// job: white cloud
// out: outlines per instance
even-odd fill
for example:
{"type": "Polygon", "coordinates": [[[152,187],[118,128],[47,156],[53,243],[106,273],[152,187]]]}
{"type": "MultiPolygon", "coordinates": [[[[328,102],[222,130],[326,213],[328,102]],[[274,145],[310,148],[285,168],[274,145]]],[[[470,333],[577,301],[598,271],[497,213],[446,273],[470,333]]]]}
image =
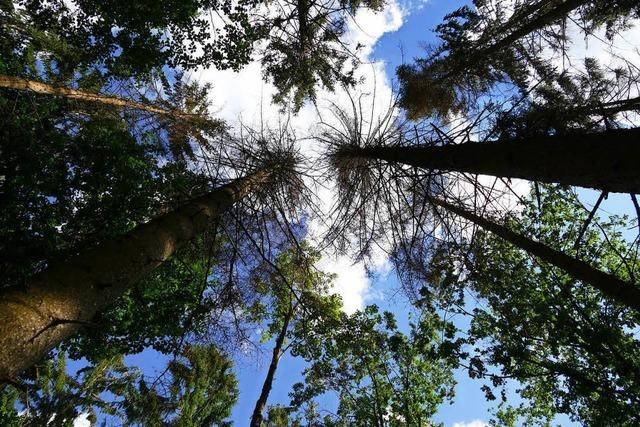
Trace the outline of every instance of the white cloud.
{"type": "Polygon", "coordinates": [[[356,45],[359,44],[363,47],[360,53],[362,59],[367,59],[372,52],[376,43],[385,33],[397,31],[403,25],[403,10],[395,1],[385,5],[384,11],[378,12],[373,11],[370,9],[360,9],[357,13],[354,20],[349,27],[346,37],[348,41],[356,45]]]}
{"type": "Polygon", "coordinates": [[[561,57],[556,59],[556,64],[561,67],[574,66],[580,66],[580,62],[587,57],[597,58],[605,64],[618,65],[623,65],[625,60],[637,64],[640,59],[640,52],[638,49],[636,41],[640,38],[640,20],[635,20],[630,22],[632,27],[615,35],[612,41],[607,41],[604,28],[597,30],[594,35],[590,36],[585,39],[583,31],[574,22],[567,26],[568,37],[572,40],[567,56],[563,61],[561,57]]]}
{"type": "Polygon", "coordinates": [[[91,423],[88,418],[89,414],[87,413],[83,413],[75,419],[73,423],[73,427],[90,427],[91,423]]]}
{"type": "MultiPolygon", "coordinates": [[[[226,120],[232,125],[240,120],[249,125],[256,125],[263,123],[275,125],[280,115],[278,106],[271,105],[271,98],[275,91],[273,85],[264,81],[259,62],[253,62],[239,72],[215,70],[211,69],[201,70],[193,76],[203,83],[208,82],[213,83],[212,102],[218,116],[226,120]]],[[[375,105],[369,106],[377,111],[381,111],[388,106],[392,93],[390,82],[385,71],[384,64],[380,62],[369,62],[376,43],[385,33],[395,31],[401,27],[405,12],[396,1],[392,0],[385,7],[384,11],[377,13],[367,9],[360,9],[345,33],[345,42],[351,46],[361,45],[358,55],[364,64],[356,71],[356,76],[362,80],[357,89],[358,93],[375,94],[375,105]]],[[[367,297],[370,284],[363,264],[352,264],[348,257],[326,254],[319,266],[324,270],[337,275],[335,291],[343,297],[345,311],[352,312],[363,307],[367,297]]],[[[307,103],[289,123],[299,137],[303,138],[310,135],[321,120],[315,107],[307,103]]],[[[321,89],[318,93],[319,111],[331,103],[345,107],[350,106],[349,94],[343,90],[337,90],[334,94],[321,89]]],[[[329,212],[333,201],[334,192],[330,188],[318,190],[320,208],[325,212],[329,212]]],[[[385,274],[390,268],[383,253],[375,255],[372,264],[377,273],[385,274]]],[[[315,220],[309,225],[311,241],[316,240],[326,229],[324,222],[315,220]]],[[[312,159],[317,158],[319,150],[315,142],[308,140],[302,142],[303,153],[312,159]]],[[[332,119],[323,114],[322,120],[328,121],[332,119]]]]}
{"type": "Polygon", "coordinates": [[[481,420],[477,419],[469,422],[458,422],[454,423],[452,427],[488,427],[488,424],[481,420]]]}
{"type": "Polygon", "coordinates": [[[337,275],[334,285],[333,291],[340,295],[343,300],[345,313],[351,314],[362,307],[368,295],[369,281],[366,275],[364,268],[361,264],[353,264],[349,257],[345,256],[332,257],[328,255],[323,257],[317,266],[322,271],[337,275]]]}

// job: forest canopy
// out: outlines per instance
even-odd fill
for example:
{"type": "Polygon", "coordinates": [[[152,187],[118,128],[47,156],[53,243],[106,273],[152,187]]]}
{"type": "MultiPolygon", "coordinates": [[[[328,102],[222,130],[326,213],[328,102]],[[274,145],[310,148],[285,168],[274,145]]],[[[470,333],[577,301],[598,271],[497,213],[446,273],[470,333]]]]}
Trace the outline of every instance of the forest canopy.
{"type": "Polygon", "coordinates": [[[0,0],[0,335],[0,426],[23,426],[321,426],[427,427],[465,421],[446,418],[446,407],[482,418],[482,426],[550,425],[631,426],[640,424],[640,170],[640,59],[638,44],[640,5],[633,0],[483,0],[443,2],[419,6],[388,0],[190,0],[184,1],[0,0]],[[397,34],[415,56],[385,44],[384,34],[397,34]]]}

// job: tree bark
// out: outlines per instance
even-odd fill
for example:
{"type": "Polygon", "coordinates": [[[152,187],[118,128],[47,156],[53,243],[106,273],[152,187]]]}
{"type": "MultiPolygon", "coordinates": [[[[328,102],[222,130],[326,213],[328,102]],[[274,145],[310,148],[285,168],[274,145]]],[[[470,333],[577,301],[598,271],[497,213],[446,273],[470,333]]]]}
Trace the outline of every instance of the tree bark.
{"type": "Polygon", "coordinates": [[[354,149],[353,153],[348,155],[401,163],[431,170],[453,171],[529,180],[598,189],[603,191],[640,194],[640,174],[638,160],[640,156],[640,128],[609,130],[601,133],[565,136],[553,136],[513,140],[456,144],[441,146],[383,147],[369,147],[354,149]]]}
{"type": "Polygon", "coordinates": [[[205,230],[213,219],[267,180],[271,171],[263,169],[243,178],[237,179],[168,213],[162,215],[120,237],[110,240],[58,264],[53,265],[30,279],[25,289],[7,291],[0,295],[0,381],[12,381],[23,371],[37,362],[58,344],[75,333],[99,312],[111,304],[132,285],[166,261],[183,245],[205,230]]]}
{"type": "Polygon", "coordinates": [[[186,113],[176,110],[170,110],[147,104],[116,97],[81,91],[64,87],[58,87],[41,82],[12,76],[0,75],[0,88],[28,91],[39,94],[57,96],[87,102],[96,103],[121,108],[129,108],[139,110],[183,120],[192,121],[203,121],[202,117],[198,115],[186,113]]]}
{"type": "Polygon", "coordinates": [[[263,419],[263,412],[273,385],[273,382],[281,354],[282,347],[287,333],[290,321],[293,315],[293,309],[291,308],[288,312],[284,320],[283,325],[276,340],[269,368],[259,397],[254,408],[250,423],[250,427],[261,427],[263,419]]]}
{"type": "Polygon", "coordinates": [[[626,282],[608,273],[603,272],[576,258],[569,256],[546,245],[528,238],[486,218],[477,215],[461,207],[427,195],[428,201],[472,222],[523,250],[537,257],[543,261],[561,269],[573,277],[591,285],[620,304],[631,308],[640,312],[640,288],[632,283],[626,282]]]}

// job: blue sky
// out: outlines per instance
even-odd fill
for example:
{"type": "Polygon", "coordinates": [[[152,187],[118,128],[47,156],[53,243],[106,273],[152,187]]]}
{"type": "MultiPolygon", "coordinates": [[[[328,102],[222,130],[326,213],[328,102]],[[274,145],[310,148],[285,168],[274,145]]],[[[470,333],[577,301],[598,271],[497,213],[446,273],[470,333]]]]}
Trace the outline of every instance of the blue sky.
{"type": "MultiPolygon", "coordinates": [[[[395,68],[403,62],[411,62],[414,57],[421,56],[423,52],[422,44],[435,41],[432,30],[444,16],[467,2],[455,0],[430,0],[425,2],[400,5],[402,12],[402,25],[395,31],[384,32],[373,46],[368,58],[375,61],[382,61],[389,81],[393,82],[395,68]]],[[[466,372],[460,371],[456,373],[457,384],[455,402],[450,405],[443,405],[435,417],[435,421],[442,422],[448,427],[464,425],[478,427],[490,419],[490,407],[480,389],[482,382],[468,379],[466,372]]],[[[233,411],[232,419],[237,426],[247,425],[265,376],[270,357],[271,343],[267,343],[261,358],[249,357],[237,360],[236,371],[240,388],[239,401],[233,411]]],[[[248,90],[252,84],[247,74],[230,75],[229,72],[214,74],[201,73],[199,78],[211,80],[223,101],[224,111],[239,110],[248,115],[242,105],[233,104],[238,100],[248,98],[248,103],[256,104],[255,97],[265,95],[264,86],[261,82],[260,70],[248,67],[258,81],[253,98],[238,92],[248,90]],[[242,81],[242,85],[238,85],[238,79],[242,81]],[[225,97],[225,92],[232,94],[225,97]]],[[[367,284],[368,288],[360,293],[366,303],[374,303],[395,313],[400,325],[406,326],[408,322],[407,314],[411,309],[401,297],[393,297],[398,286],[395,276],[391,273],[367,284]]],[[[303,361],[287,355],[280,362],[269,404],[289,404],[288,394],[293,384],[301,379],[300,373],[304,366],[303,361]]],[[[154,351],[146,351],[141,354],[127,357],[128,363],[138,366],[149,376],[163,369],[167,359],[154,351]]],[[[609,212],[624,212],[632,214],[630,204],[621,196],[613,196],[602,206],[609,212]]],[[[581,191],[584,201],[593,203],[597,196],[594,192],[581,191]]],[[[341,285],[348,287],[362,286],[361,280],[349,284],[348,280],[341,285]]],[[[557,420],[560,425],[572,425],[565,416],[557,420]]],[[[518,401],[512,389],[509,395],[512,404],[518,401]]],[[[375,31],[375,28],[362,28],[364,32],[375,31]]],[[[351,278],[356,276],[344,273],[343,277],[351,278]]]]}
{"type": "MultiPolygon", "coordinates": [[[[387,77],[392,80],[397,66],[423,54],[422,44],[436,41],[432,29],[443,20],[443,16],[468,2],[453,0],[433,0],[426,2],[403,7],[405,16],[402,25],[397,31],[385,33],[377,42],[369,58],[375,61],[383,61],[387,77]]],[[[489,420],[489,407],[480,388],[482,383],[478,381],[470,380],[465,372],[460,371],[455,374],[457,382],[455,403],[448,405],[443,405],[435,417],[435,421],[442,422],[448,427],[480,420],[485,422],[489,420]]],[[[263,362],[260,367],[255,364],[255,359],[241,362],[237,370],[241,393],[238,403],[234,409],[232,418],[237,426],[246,425],[261,388],[270,355],[267,348],[263,362]]],[[[382,308],[395,313],[400,325],[408,326],[408,314],[411,308],[401,297],[392,297],[400,286],[392,272],[384,279],[370,283],[371,295],[365,302],[377,304],[382,308]]],[[[300,380],[300,371],[305,367],[303,362],[288,355],[282,359],[278,370],[273,390],[269,400],[270,404],[281,403],[286,405],[289,401],[288,394],[293,384],[300,380]]]]}
{"type": "MultiPolygon", "coordinates": [[[[421,3],[404,4],[402,25],[398,30],[384,33],[378,40],[369,56],[371,60],[384,62],[384,68],[389,79],[393,81],[396,67],[404,62],[408,62],[424,53],[423,44],[436,41],[433,30],[446,14],[470,2],[456,0],[431,0],[421,3]]],[[[469,379],[465,371],[459,370],[455,375],[457,382],[455,401],[451,404],[443,404],[435,417],[435,421],[442,422],[448,427],[464,425],[478,427],[490,419],[491,404],[487,403],[481,390],[482,381],[469,379]]],[[[234,409],[232,419],[239,426],[246,425],[261,388],[270,355],[270,347],[267,346],[261,365],[257,366],[254,359],[243,361],[238,365],[237,371],[241,392],[238,404],[234,409]]],[[[374,303],[395,313],[400,324],[406,326],[408,322],[407,314],[411,309],[401,297],[392,297],[398,288],[398,283],[392,272],[387,278],[370,283],[369,298],[365,299],[365,303],[374,303]]],[[[280,363],[269,403],[289,404],[288,394],[291,389],[291,385],[300,380],[300,372],[305,366],[301,360],[286,355],[280,363]]],[[[635,215],[626,195],[612,195],[602,206],[605,211],[612,213],[635,215]]],[[[582,189],[579,193],[584,202],[588,205],[597,199],[598,193],[582,189]]],[[[513,404],[518,402],[515,383],[509,390],[509,401],[513,404]]],[[[578,425],[569,421],[568,417],[563,416],[556,420],[557,424],[564,426],[578,425]]]]}
{"type": "MultiPolygon", "coordinates": [[[[405,8],[410,9],[398,31],[386,33],[378,40],[370,56],[372,60],[384,62],[387,75],[392,80],[396,67],[404,62],[410,62],[413,58],[421,55],[423,51],[421,44],[435,41],[432,30],[446,14],[466,3],[462,1],[452,0],[434,0],[405,8]]],[[[465,372],[456,372],[457,383],[455,403],[451,405],[443,405],[435,418],[436,421],[444,422],[447,427],[452,426],[456,423],[466,423],[476,420],[488,421],[488,406],[480,389],[481,383],[477,381],[470,381],[465,372]]],[[[264,360],[261,367],[251,363],[244,363],[239,366],[237,371],[241,392],[239,401],[233,412],[233,420],[238,426],[246,425],[260,390],[268,361],[264,360]]],[[[370,298],[365,302],[378,304],[382,308],[394,312],[398,318],[399,324],[407,326],[408,322],[407,314],[410,309],[401,297],[389,298],[399,286],[392,272],[386,279],[371,283],[372,294],[378,296],[370,298]]],[[[288,395],[292,384],[300,380],[300,372],[304,366],[304,362],[288,356],[282,359],[277,373],[273,391],[270,397],[270,403],[289,403],[288,395]]]]}

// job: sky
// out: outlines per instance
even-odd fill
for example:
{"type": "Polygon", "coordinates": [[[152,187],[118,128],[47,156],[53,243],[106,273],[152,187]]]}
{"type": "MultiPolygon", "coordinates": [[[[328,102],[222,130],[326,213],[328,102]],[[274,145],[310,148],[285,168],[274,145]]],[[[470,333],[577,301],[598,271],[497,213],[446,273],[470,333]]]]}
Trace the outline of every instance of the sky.
{"type": "MultiPolygon", "coordinates": [[[[459,0],[445,0],[407,1],[391,0],[382,14],[365,11],[356,15],[357,25],[350,24],[347,40],[365,45],[360,54],[364,63],[357,72],[364,81],[357,91],[377,96],[370,107],[377,111],[388,104],[394,82],[394,73],[397,66],[423,54],[423,44],[435,41],[432,31],[444,15],[467,3],[459,0]]],[[[213,105],[217,115],[231,123],[258,124],[261,120],[274,124],[280,116],[278,108],[269,103],[274,90],[272,86],[264,82],[259,63],[252,63],[239,72],[210,70],[200,70],[192,77],[203,83],[213,83],[213,105]]],[[[376,304],[395,313],[401,325],[407,326],[407,313],[411,310],[404,299],[395,296],[399,285],[384,256],[380,254],[374,258],[376,281],[367,276],[363,265],[354,263],[346,256],[324,256],[318,267],[338,276],[334,290],[343,296],[345,311],[352,312],[369,304],[376,304]]],[[[468,378],[466,372],[460,371],[455,373],[457,382],[455,403],[443,405],[434,418],[448,427],[484,427],[490,418],[490,407],[480,389],[482,383],[468,378]]],[[[236,368],[240,391],[239,400],[231,415],[235,426],[247,425],[266,373],[270,355],[270,342],[261,357],[249,357],[238,361],[236,368]]],[[[300,373],[304,366],[302,360],[286,355],[280,362],[269,404],[289,404],[288,394],[292,384],[300,380],[300,373]]],[[[318,117],[317,109],[307,104],[291,121],[299,137],[311,134],[320,119],[331,120],[326,117],[318,117]]],[[[156,352],[149,350],[137,355],[127,357],[127,363],[141,367],[148,376],[163,369],[166,358],[156,352]]],[[[630,212],[629,203],[614,195],[603,206],[610,212],[630,212]]],[[[319,104],[334,102],[341,104],[348,102],[348,94],[341,92],[332,94],[320,92],[319,104]]],[[[600,55],[598,43],[574,51],[576,61],[587,54],[600,55]]],[[[332,189],[324,189],[320,194],[322,205],[328,211],[332,202],[332,189]]],[[[304,152],[312,157],[318,148],[311,142],[305,142],[304,152]]],[[[584,191],[580,193],[588,204],[598,196],[592,192],[584,191]]],[[[310,228],[312,234],[322,234],[322,223],[311,223],[310,228]]],[[[563,426],[573,426],[565,416],[556,420],[563,426]]],[[[511,390],[508,396],[517,402],[516,394],[511,390]]],[[[633,40],[639,34],[631,33],[628,40],[633,40]]]]}
{"type": "MultiPolygon", "coordinates": [[[[469,2],[458,0],[431,0],[410,2],[394,0],[389,2],[384,12],[376,14],[369,11],[356,15],[357,24],[350,27],[347,38],[364,45],[360,58],[366,63],[358,70],[363,80],[358,93],[376,94],[376,103],[372,108],[383,109],[391,95],[396,67],[424,54],[424,44],[436,41],[432,30],[446,14],[469,2]]],[[[324,270],[338,275],[335,291],[342,295],[347,313],[369,304],[376,304],[395,313],[401,325],[407,326],[407,314],[411,309],[402,298],[393,298],[400,285],[381,254],[374,262],[378,280],[368,278],[362,265],[353,263],[348,257],[325,257],[318,266],[324,270]]],[[[250,123],[260,119],[275,120],[278,116],[277,108],[268,103],[274,88],[263,82],[258,64],[253,64],[238,73],[203,70],[198,78],[214,83],[215,104],[229,122],[239,118],[250,123]]],[[[482,427],[487,425],[491,408],[480,389],[482,382],[469,379],[466,373],[460,370],[455,375],[457,383],[455,403],[442,405],[434,419],[448,427],[482,427]]],[[[251,414],[263,382],[270,355],[270,345],[266,346],[263,358],[256,363],[254,357],[240,362],[236,371],[240,384],[240,397],[231,417],[237,426],[246,425],[251,414]]],[[[269,404],[288,404],[291,385],[300,380],[300,372],[305,367],[302,361],[287,355],[280,362],[269,404]]],[[[308,105],[292,121],[295,129],[302,135],[309,135],[318,121],[317,110],[308,105]]],[[[586,56],[604,57],[605,44],[596,40],[577,45],[571,52],[571,61],[578,62],[586,56]]],[[[602,206],[607,212],[632,214],[630,204],[621,196],[613,195],[602,206]]],[[[633,40],[638,40],[640,35],[634,30],[616,43],[622,55],[628,55],[633,40]]],[[[323,97],[339,104],[347,102],[346,94],[338,92],[333,94],[321,93],[318,102],[322,105],[323,97]]],[[[583,190],[579,193],[587,205],[592,204],[598,196],[595,192],[583,190]]],[[[510,403],[518,403],[514,384],[509,390],[510,403]]],[[[331,191],[321,196],[325,207],[331,206],[331,191]]],[[[555,421],[562,426],[575,425],[566,417],[560,417],[555,421]]],[[[322,232],[311,225],[311,233],[322,232]]],[[[314,147],[309,146],[308,150],[313,153],[314,147]]]]}
{"type": "MultiPolygon", "coordinates": [[[[423,44],[436,40],[431,30],[443,19],[444,15],[463,5],[465,1],[451,0],[431,0],[419,2],[390,2],[383,13],[364,12],[355,16],[357,24],[350,27],[347,38],[364,45],[360,57],[366,63],[358,70],[364,81],[358,93],[375,93],[377,102],[372,108],[384,108],[390,99],[396,66],[423,54],[423,44]]],[[[347,313],[369,304],[375,304],[396,314],[401,325],[407,326],[410,308],[402,298],[392,298],[399,285],[382,254],[375,262],[377,280],[373,281],[365,275],[364,265],[355,264],[347,257],[325,257],[320,263],[319,268],[338,275],[334,290],[342,295],[347,313]]],[[[213,82],[214,104],[223,116],[231,122],[239,118],[245,122],[254,123],[260,119],[277,120],[278,114],[277,107],[269,105],[269,97],[274,92],[271,86],[263,82],[258,64],[253,64],[239,72],[203,70],[199,76],[199,80],[213,82]]],[[[460,371],[455,374],[457,382],[455,404],[443,405],[435,417],[435,421],[442,422],[448,427],[483,427],[489,419],[489,407],[480,389],[481,383],[470,380],[465,372],[460,371]]],[[[240,387],[240,396],[232,416],[235,426],[247,425],[264,379],[270,356],[270,345],[266,346],[263,357],[257,361],[253,357],[240,361],[236,369],[240,387]]],[[[301,379],[300,374],[305,365],[302,361],[287,355],[280,361],[269,403],[288,404],[291,385],[301,379]]],[[[316,110],[308,105],[292,121],[296,131],[303,135],[310,133],[318,120],[316,110]]],[[[324,98],[340,104],[348,101],[345,93],[320,93],[320,104],[324,98]]],[[[321,197],[327,209],[331,204],[330,190],[321,197]]],[[[311,232],[322,232],[311,226],[311,232]]],[[[315,147],[307,147],[310,152],[315,147]]]]}
{"type": "MultiPolygon", "coordinates": [[[[360,54],[364,63],[358,71],[364,80],[357,93],[375,94],[377,102],[372,108],[382,109],[388,104],[394,82],[395,67],[423,54],[422,44],[435,41],[432,30],[446,14],[466,3],[458,0],[431,0],[414,2],[390,2],[383,13],[364,12],[356,15],[357,25],[351,25],[347,37],[351,41],[365,45],[360,54]]],[[[271,105],[269,100],[274,91],[271,85],[263,81],[259,64],[253,63],[237,73],[231,71],[201,70],[193,77],[200,81],[213,83],[213,106],[218,115],[232,123],[256,124],[263,120],[274,124],[280,117],[277,107],[271,105]]],[[[363,264],[353,264],[348,256],[337,257],[327,256],[320,261],[318,268],[338,275],[334,290],[341,295],[347,312],[352,312],[369,304],[375,304],[396,314],[400,325],[408,326],[407,314],[411,309],[403,298],[396,295],[399,283],[381,254],[375,262],[376,280],[367,277],[363,264]]],[[[447,427],[483,427],[489,419],[489,408],[480,389],[481,383],[469,380],[465,372],[460,371],[455,374],[457,382],[455,402],[451,405],[443,405],[434,420],[442,423],[447,427]]],[[[253,356],[237,361],[236,372],[239,381],[240,397],[231,415],[235,426],[247,425],[266,374],[272,343],[268,343],[262,356],[253,356]]],[[[277,371],[273,390],[269,398],[269,404],[288,404],[291,386],[302,378],[300,373],[304,368],[304,362],[287,354],[282,358],[277,371]]],[[[139,366],[149,375],[163,368],[165,357],[153,351],[146,351],[141,354],[127,357],[128,363],[139,366]]],[[[319,119],[315,108],[307,104],[291,122],[299,135],[309,135],[319,119]]],[[[339,104],[348,102],[347,93],[321,93],[319,103],[332,101],[339,104]]],[[[321,195],[325,209],[331,206],[331,190],[321,195]]],[[[311,233],[322,233],[321,226],[311,224],[311,233]]],[[[308,146],[305,154],[313,153],[316,147],[308,146]]]]}

